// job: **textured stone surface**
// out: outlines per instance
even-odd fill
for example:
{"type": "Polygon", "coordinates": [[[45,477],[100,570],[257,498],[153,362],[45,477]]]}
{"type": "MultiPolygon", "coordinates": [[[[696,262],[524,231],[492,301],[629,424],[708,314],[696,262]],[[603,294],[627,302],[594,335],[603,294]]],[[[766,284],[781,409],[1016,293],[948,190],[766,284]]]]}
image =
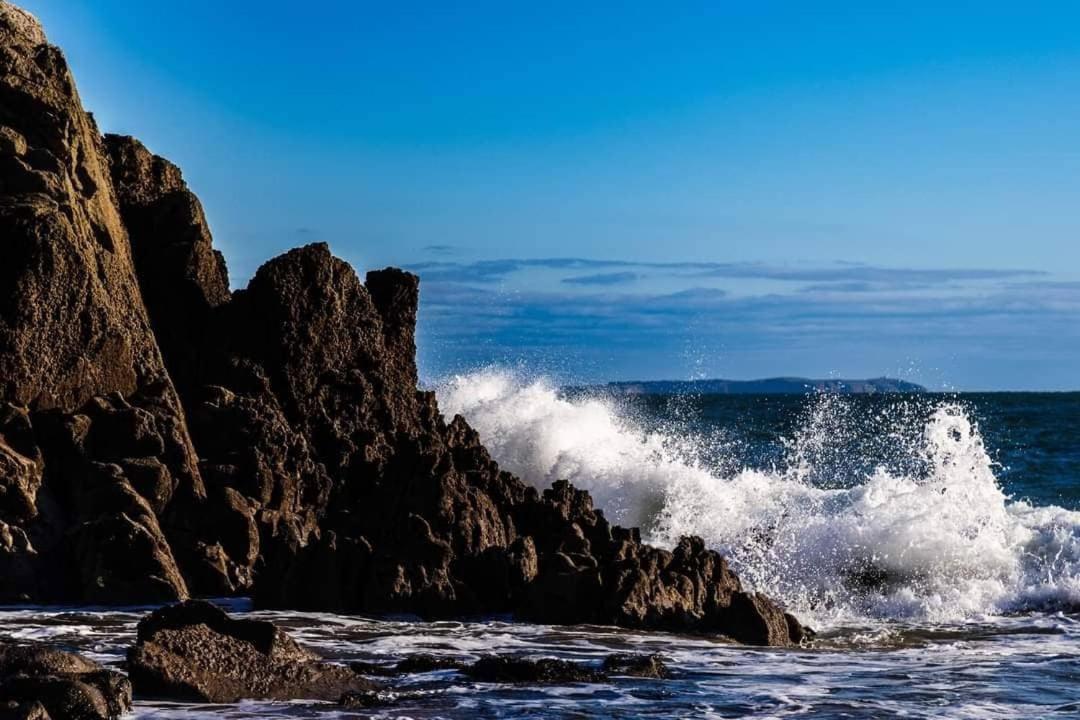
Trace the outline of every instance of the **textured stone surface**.
{"type": "Polygon", "coordinates": [[[511,657],[491,656],[482,658],[464,669],[465,674],[472,679],[480,682],[503,683],[553,684],[558,683],[591,683],[604,681],[606,677],[603,673],[582,664],[557,659],[545,658],[536,660],[511,657]]]}
{"type": "Polygon", "coordinates": [[[343,694],[373,689],[373,684],[346,667],[323,662],[313,653],[302,648],[289,636],[270,622],[233,619],[217,607],[203,601],[190,601],[163,608],[142,619],[138,627],[137,643],[128,653],[128,670],[137,697],[166,699],[191,702],[228,703],[244,699],[297,699],[338,700],[343,694]]]}
{"type": "Polygon", "coordinates": [[[62,52],[46,43],[39,27],[21,11],[6,3],[0,6],[0,126],[10,142],[0,143],[0,230],[5,241],[0,245],[0,393],[5,399],[36,409],[75,410],[95,395],[120,392],[126,395],[148,385],[168,380],[139,292],[126,233],[117,209],[102,140],[91,117],[83,109],[62,52]]]}
{"type": "Polygon", "coordinates": [[[184,597],[186,588],[158,516],[180,495],[193,501],[204,494],[182,409],[160,353],[140,293],[126,230],[118,211],[103,142],[91,117],[83,110],[61,51],[47,44],[40,26],[26,13],[5,2],[0,4],[0,253],[0,573],[0,599],[117,601],[138,602],[184,597]]]}
{"type": "Polygon", "coordinates": [[[202,337],[212,309],[228,301],[230,296],[224,257],[212,247],[211,235],[200,201],[187,187],[179,168],[166,160],[149,152],[138,140],[127,136],[105,135],[105,141],[120,212],[127,230],[142,294],[162,352],[168,362],[173,381],[182,389],[190,386],[191,377],[187,370],[197,371],[202,337]]]}
{"type": "Polygon", "coordinates": [[[175,166],[126,136],[102,138],[81,105],[63,56],[25,13],[0,0],[0,321],[0,600],[167,601],[194,595],[252,594],[259,606],[351,612],[409,612],[432,618],[506,612],[537,622],[594,623],[724,634],[746,643],[785,644],[800,639],[803,629],[766,597],[746,593],[723,559],[692,537],[670,551],[643,545],[636,530],[613,527],[585,494],[562,482],[541,492],[498,468],[464,418],[443,419],[433,393],[418,391],[414,333],[419,296],[418,278],[395,268],[370,272],[363,281],[322,243],[295,249],[262,265],[246,288],[233,293],[199,203],[175,166]]]}
{"type": "Polygon", "coordinates": [[[644,655],[634,654],[614,654],[605,658],[601,669],[605,674],[617,676],[625,676],[656,679],[664,679],[669,677],[670,673],[663,658],[657,654],[644,655]]]}
{"type": "Polygon", "coordinates": [[[14,644],[0,641],[0,717],[42,720],[112,720],[131,709],[131,685],[124,676],[77,655],[39,646],[14,644]]]}

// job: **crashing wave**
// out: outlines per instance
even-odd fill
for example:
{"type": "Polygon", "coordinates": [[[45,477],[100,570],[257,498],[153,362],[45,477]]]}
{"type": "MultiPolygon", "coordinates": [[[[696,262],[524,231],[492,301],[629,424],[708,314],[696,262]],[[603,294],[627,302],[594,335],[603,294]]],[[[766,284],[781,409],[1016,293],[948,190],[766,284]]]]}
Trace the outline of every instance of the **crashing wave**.
{"type": "Polygon", "coordinates": [[[439,402],[446,412],[465,415],[501,465],[539,487],[563,477],[588,490],[616,523],[641,526],[651,542],[672,546],[681,535],[695,534],[728,555],[745,583],[786,601],[790,608],[821,626],[886,619],[950,622],[1037,609],[1080,608],[1080,512],[1011,500],[1001,488],[979,430],[959,403],[938,401],[913,428],[910,413],[898,412],[893,426],[881,432],[882,447],[889,447],[893,462],[838,462],[828,456],[844,449],[843,436],[865,421],[847,399],[824,395],[813,397],[801,427],[787,441],[787,456],[780,467],[744,467],[733,471],[699,446],[715,440],[689,432],[685,426],[647,429],[610,400],[594,397],[565,397],[549,382],[495,369],[450,378],[439,387],[439,402]]]}

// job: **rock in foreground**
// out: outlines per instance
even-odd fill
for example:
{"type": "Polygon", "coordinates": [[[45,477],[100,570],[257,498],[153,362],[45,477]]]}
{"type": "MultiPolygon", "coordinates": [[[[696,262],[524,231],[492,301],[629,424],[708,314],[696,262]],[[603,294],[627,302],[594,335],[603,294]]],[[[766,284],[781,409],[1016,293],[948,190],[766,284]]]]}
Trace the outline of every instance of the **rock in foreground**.
{"type": "Polygon", "coordinates": [[[270,622],[234,619],[212,604],[201,601],[190,601],[157,610],[138,624],[137,644],[128,653],[128,671],[137,697],[201,703],[230,703],[245,699],[291,700],[302,699],[337,701],[344,694],[372,690],[375,686],[346,667],[321,661],[318,656],[302,648],[289,636],[270,622]]]}
{"type": "Polygon", "coordinates": [[[125,677],[77,655],[35,645],[8,644],[0,641],[0,718],[32,720],[112,720],[131,709],[131,685],[125,677]]]}

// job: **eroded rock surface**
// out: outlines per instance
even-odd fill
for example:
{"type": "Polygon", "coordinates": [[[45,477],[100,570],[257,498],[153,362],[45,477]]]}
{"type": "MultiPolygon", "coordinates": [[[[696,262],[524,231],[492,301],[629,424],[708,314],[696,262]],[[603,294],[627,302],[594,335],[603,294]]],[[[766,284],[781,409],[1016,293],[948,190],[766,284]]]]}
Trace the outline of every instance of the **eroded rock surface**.
{"type": "Polygon", "coordinates": [[[612,526],[586,494],[563,482],[541,492],[498,468],[464,418],[443,419],[433,393],[418,391],[414,335],[419,292],[418,278],[396,269],[369,272],[363,281],[322,243],[298,248],[264,264],[244,289],[233,292],[199,203],[176,167],[127,136],[102,138],[81,104],[64,60],[29,16],[0,0],[0,315],[0,600],[167,601],[194,595],[252,594],[261,607],[354,612],[409,612],[430,618],[508,612],[536,622],[617,624],[631,627],[721,633],[747,643],[786,644],[802,637],[799,623],[766,597],[746,592],[722,558],[696,538],[685,538],[672,551],[644,545],[636,530],[612,526]]]}
{"type": "Polygon", "coordinates": [[[614,654],[605,658],[601,669],[605,674],[613,676],[624,676],[655,679],[661,679],[668,678],[671,674],[663,658],[658,654],[641,655],[637,654],[614,654]]]}
{"type": "Polygon", "coordinates": [[[374,685],[346,667],[321,661],[315,654],[301,647],[283,631],[267,621],[233,619],[214,605],[200,600],[161,608],[139,622],[136,645],[128,653],[128,670],[137,698],[154,698],[201,703],[229,703],[244,699],[306,699],[336,701],[346,693],[372,690],[374,685]]]}
{"type": "Polygon", "coordinates": [[[0,600],[81,600],[99,602],[141,602],[185,597],[187,590],[173,551],[187,543],[178,531],[170,544],[162,516],[178,497],[190,504],[204,494],[184,416],[149,322],[132,261],[127,231],[118,211],[104,144],[90,115],[84,111],[62,53],[48,44],[35,19],[7,2],[0,2],[0,467],[0,600]]]}
{"type": "Polygon", "coordinates": [[[16,718],[31,720],[112,720],[131,709],[131,684],[122,674],[109,670],[80,656],[40,646],[17,644],[0,641],[0,718],[16,718]]]}

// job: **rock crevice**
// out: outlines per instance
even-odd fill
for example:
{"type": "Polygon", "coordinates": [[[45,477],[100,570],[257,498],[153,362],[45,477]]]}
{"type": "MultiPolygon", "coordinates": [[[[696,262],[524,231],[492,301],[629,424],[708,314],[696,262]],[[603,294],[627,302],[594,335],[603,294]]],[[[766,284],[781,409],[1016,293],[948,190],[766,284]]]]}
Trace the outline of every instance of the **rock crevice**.
{"type": "Polygon", "coordinates": [[[562,481],[541,492],[499,468],[464,418],[443,419],[433,394],[418,390],[414,335],[420,284],[415,276],[392,268],[369,273],[363,281],[323,243],[300,247],[264,264],[245,288],[231,293],[224,260],[214,246],[201,206],[176,167],[128,136],[102,136],[81,105],[63,56],[23,12],[0,0],[0,303],[0,600],[167,601],[198,595],[250,594],[261,607],[358,612],[410,612],[429,618],[506,612],[534,622],[593,623],[725,634],[742,642],[780,645],[799,641],[802,628],[769,599],[746,591],[723,558],[695,538],[685,538],[672,551],[645,545],[636,530],[613,526],[585,493],[562,481]]]}

